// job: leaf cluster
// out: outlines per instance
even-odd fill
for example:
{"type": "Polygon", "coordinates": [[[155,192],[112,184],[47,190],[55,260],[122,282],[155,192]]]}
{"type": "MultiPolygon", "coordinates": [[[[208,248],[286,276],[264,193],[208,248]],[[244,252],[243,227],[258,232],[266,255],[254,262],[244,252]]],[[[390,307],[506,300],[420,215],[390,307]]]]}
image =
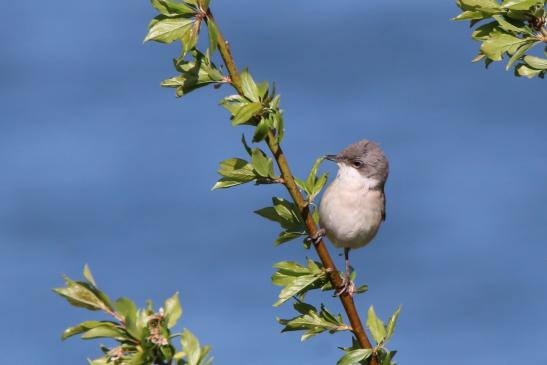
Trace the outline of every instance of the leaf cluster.
{"type": "MultiPolygon", "coordinates": [[[[149,30],[144,40],[145,42],[151,40],[163,43],[171,43],[177,40],[183,43],[183,52],[185,53],[195,48],[197,43],[202,23],[207,15],[210,0],[186,0],[182,2],[171,0],[151,0],[151,5],[160,13],[148,25],[149,30]]],[[[216,37],[210,40],[210,48],[213,50],[217,48],[216,37]]],[[[208,24],[208,28],[216,28],[215,25],[208,24]]],[[[216,32],[213,29],[212,33],[216,32]]]]}
{"type": "MultiPolygon", "coordinates": [[[[504,0],[500,3],[496,0],[457,0],[457,5],[463,11],[452,20],[463,21],[469,21],[471,27],[476,27],[472,33],[472,38],[481,43],[480,51],[473,61],[477,62],[482,60],[487,67],[494,61],[507,60],[506,70],[513,68],[516,76],[524,76],[530,78],[537,76],[543,78],[547,70],[547,59],[529,54],[533,47],[547,43],[546,0],[504,0]]],[[[547,57],[547,46],[543,52],[547,57]]]]}
{"type": "Polygon", "coordinates": [[[94,311],[102,311],[112,317],[112,320],[92,321],[85,321],[75,326],[67,328],[62,335],[63,340],[79,334],[85,340],[101,338],[113,340],[117,345],[111,347],[101,346],[102,356],[93,360],[89,360],[90,365],[142,365],[165,364],[188,365],[211,365],[212,359],[209,355],[210,347],[200,345],[196,337],[186,329],[180,334],[174,334],[170,332],[182,315],[182,308],[179,300],[178,293],[167,299],[158,311],[154,311],[152,302],[148,300],[146,308],[138,309],[135,303],[128,298],[122,297],[112,302],[109,297],[97,287],[90,270],[86,264],[83,274],[86,281],[75,281],[65,276],[65,287],[54,289],[54,292],[66,299],[73,306],[94,311]],[[181,338],[180,343],[183,351],[177,351],[172,342],[177,335],[181,338]]]}
{"type": "Polygon", "coordinates": [[[191,51],[192,60],[187,60],[183,55],[174,61],[175,69],[180,72],[180,75],[167,79],[161,82],[161,86],[166,87],[175,88],[176,97],[181,97],[199,88],[213,84],[219,85],[226,82],[226,78],[211,60],[209,54],[204,54],[195,49],[191,51]]]}
{"type": "MultiPolygon", "coordinates": [[[[334,289],[329,279],[328,272],[321,263],[312,260],[308,258],[306,266],[294,262],[288,261],[279,262],[273,266],[278,270],[272,276],[272,284],[284,287],[280,292],[274,306],[279,306],[292,298],[296,299],[293,307],[300,314],[292,319],[278,319],[279,323],[285,326],[281,332],[294,331],[305,331],[301,338],[302,341],[321,333],[327,331],[332,334],[339,331],[352,330],[349,326],[344,323],[340,315],[335,316],[327,310],[324,304],[321,304],[319,312],[314,306],[304,302],[305,296],[309,291],[318,289],[324,291],[332,290],[334,289]]],[[[355,293],[363,293],[369,288],[365,285],[356,289],[355,293]]]]}
{"type": "Polygon", "coordinates": [[[341,315],[339,314],[335,316],[331,312],[327,310],[324,304],[321,304],[320,310],[309,304],[297,300],[293,305],[294,309],[301,314],[291,319],[278,319],[279,323],[285,326],[282,330],[282,332],[294,331],[305,331],[301,337],[301,341],[304,341],[314,336],[327,331],[332,334],[341,331],[351,330],[351,327],[345,324],[341,315]]]}
{"type": "Polygon", "coordinates": [[[229,112],[231,116],[231,122],[233,126],[244,125],[248,125],[255,126],[252,142],[259,142],[265,139],[269,132],[276,134],[276,142],[280,143],[284,135],[284,122],[282,112],[279,106],[280,96],[276,95],[275,84],[271,89],[267,81],[257,84],[247,69],[240,73],[243,95],[237,94],[228,96],[222,99],[221,103],[229,112]]]}
{"type": "Polygon", "coordinates": [[[321,157],[316,160],[305,181],[295,177],[296,182],[300,189],[306,193],[308,203],[312,203],[315,198],[321,191],[324,187],[326,183],[328,178],[328,174],[324,173],[319,176],[317,176],[318,169],[320,165],[324,160],[324,157],[321,157]]]}
{"type": "Polygon", "coordinates": [[[285,261],[273,265],[274,268],[278,269],[272,276],[272,284],[284,287],[279,294],[278,299],[273,305],[277,307],[293,297],[298,296],[299,300],[303,300],[306,293],[310,290],[320,288],[324,290],[332,289],[328,278],[327,272],[321,263],[308,259],[306,267],[295,262],[285,261]]]}
{"type": "Polygon", "coordinates": [[[306,231],[304,221],[299,211],[294,203],[284,199],[273,196],[272,200],[273,206],[263,208],[255,211],[255,213],[267,219],[277,223],[281,226],[282,230],[277,238],[275,242],[278,245],[289,241],[299,237],[306,236],[306,231]]]}
{"type": "MultiPolygon", "coordinates": [[[[307,237],[305,223],[297,207],[294,203],[278,197],[272,197],[273,206],[260,209],[254,212],[259,215],[280,225],[282,230],[275,241],[276,245],[284,243],[300,237],[307,237]]],[[[324,157],[317,159],[305,180],[295,178],[295,182],[302,191],[306,193],[306,200],[309,205],[313,204],[314,199],[324,187],[327,181],[327,173],[317,176],[318,169],[324,157]]],[[[318,210],[312,207],[311,214],[317,224],[319,220],[318,210]]],[[[305,238],[304,243],[306,248],[310,248],[310,241],[305,238]]]]}
{"type": "Polygon", "coordinates": [[[375,345],[373,349],[361,349],[359,345],[354,339],[352,347],[343,349],[345,352],[344,356],[338,361],[337,365],[367,364],[367,361],[373,354],[377,356],[380,365],[396,365],[392,360],[396,353],[396,351],[390,351],[384,347],[389,342],[393,335],[397,322],[398,317],[400,313],[400,306],[389,319],[387,325],[379,318],[377,316],[373,306],[371,306],[368,311],[366,325],[372,335],[375,342],[375,345]]]}
{"type": "MultiPolygon", "coordinates": [[[[212,84],[216,87],[226,84],[233,84],[231,78],[223,74],[212,61],[212,57],[219,46],[219,32],[218,27],[210,12],[208,0],[186,0],[182,2],[171,0],[151,0],[153,7],[160,13],[149,23],[149,30],[144,40],[165,43],[180,41],[182,45],[182,52],[179,58],[174,60],[175,68],[180,74],[163,81],[161,85],[165,87],[175,88],[177,97],[181,97],[201,87],[212,84]],[[203,22],[207,24],[209,47],[204,53],[196,50],[203,22]]],[[[279,106],[280,96],[276,94],[275,85],[270,88],[269,82],[256,83],[247,68],[237,75],[241,82],[241,91],[237,87],[238,94],[225,97],[221,100],[221,104],[230,112],[232,125],[248,125],[256,127],[251,141],[258,142],[263,141],[270,132],[274,135],[277,143],[282,141],[284,133],[284,123],[282,111],[279,106]]]]}
{"type": "Polygon", "coordinates": [[[254,181],[257,184],[266,184],[277,183],[281,181],[280,177],[276,175],[273,165],[273,160],[267,156],[267,154],[259,148],[250,148],[243,135],[242,142],[246,151],[250,158],[250,161],[239,158],[232,158],[225,160],[220,163],[220,169],[216,171],[223,177],[213,186],[212,190],[223,188],[227,188],[243,184],[254,181]]]}
{"type": "MultiPolygon", "coordinates": [[[[274,265],[278,270],[272,277],[272,281],[275,285],[283,286],[278,299],[274,306],[279,306],[291,298],[295,299],[293,306],[298,315],[290,319],[278,319],[279,323],[284,326],[281,332],[296,331],[304,331],[300,340],[304,341],[323,332],[327,332],[331,334],[342,331],[352,331],[351,326],[345,324],[341,315],[333,315],[322,303],[319,310],[312,305],[304,302],[305,294],[313,289],[328,290],[333,289],[328,279],[328,271],[319,263],[308,259],[306,267],[294,262],[284,261],[274,265]]],[[[393,336],[400,311],[399,307],[386,324],[376,315],[373,305],[368,310],[366,325],[375,342],[374,349],[363,349],[354,338],[352,347],[342,348],[345,352],[337,365],[368,364],[368,359],[373,355],[377,357],[380,365],[396,365],[391,361],[396,352],[387,350],[385,346],[393,336]]],[[[361,293],[367,291],[367,286],[365,285],[355,291],[361,293]]]]}

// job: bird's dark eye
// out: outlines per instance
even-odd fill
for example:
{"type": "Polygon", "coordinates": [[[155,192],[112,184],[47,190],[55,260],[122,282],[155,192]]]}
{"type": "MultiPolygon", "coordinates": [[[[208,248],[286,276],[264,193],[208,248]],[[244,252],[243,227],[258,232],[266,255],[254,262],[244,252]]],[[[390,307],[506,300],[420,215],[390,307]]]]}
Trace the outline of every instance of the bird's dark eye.
{"type": "Polygon", "coordinates": [[[359,160],[354,160],[352,163],[353,167],[358,168],[362,167],[363,166],[363,162],[359,160]]]}

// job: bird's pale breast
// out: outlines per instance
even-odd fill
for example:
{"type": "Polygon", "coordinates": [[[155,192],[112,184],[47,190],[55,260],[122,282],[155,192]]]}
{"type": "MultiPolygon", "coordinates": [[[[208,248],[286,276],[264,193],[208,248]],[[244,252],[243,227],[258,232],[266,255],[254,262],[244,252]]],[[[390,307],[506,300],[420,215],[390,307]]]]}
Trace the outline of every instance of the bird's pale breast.
{"type": "Polygon", "coordinates": [[[382,221],[382,214],[384,207],[384,197],[382,192],[378,190],[371,190],[367,187],[361,184],[357,184],[337,179],[326,189],[320,204],[320,226],[326,230],[327,236],[336,247],[355,248],[362,247],[370,242],[376,234],[382,221]]]}

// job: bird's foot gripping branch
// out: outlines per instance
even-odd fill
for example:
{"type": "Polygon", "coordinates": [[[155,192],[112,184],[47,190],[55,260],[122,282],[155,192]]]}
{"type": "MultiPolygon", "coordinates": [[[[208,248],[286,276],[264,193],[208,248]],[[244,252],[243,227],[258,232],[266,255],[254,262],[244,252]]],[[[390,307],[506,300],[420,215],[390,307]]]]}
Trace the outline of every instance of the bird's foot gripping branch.
{"type": "MultiPolygon", "coordinates": [[[[343,286],[343,280],[321,238],[312,243],[304,238],[317,236],[319,216],[313,201],[327,183],[327,174],[317,174],[322,158],[318,159],[305,179],[299,179],[293,176],[281,146],[284,135],[284,119],[275,85],[267,82],[257,83],[246,68],[240,72],[209,6],[210,0],[151,0],[152,5],[159,13],[151,22],[145,40],[165,43],[182,42],[182,53],[173,63],[177,74],[162,82],[162,86],[174,88],[177,96],[181,97],[199,88],[211,85],[217,88],[222,85],[231,85],[236,94],[225,96],[220,104],[228,110],[232,126],[247,126],[252,128],[251,145],[242,137],[242,157],[230,158],[221,162],[218,172],[222,176],[212,189],[228,188],[247,183],[264,184],[279,184],[286,189],[289,198],[273,197],[271,206],[256,210],[257,214],[280,225],[281,231],[275,242],[279,244],[301,238],[306,249],[315,248],[319,261],[308,259],[304,265],[288,260],[273,265],[277,270],[272,277],[272,282],[282,288],[274,307],[292,300],[296,314],[295,318],[278,320],[284,331],[303,331],[302,341],[321,333],[351,332],[351,343],[344,350],[338,365],[361,364],[380,365],[392,365],[395,352],[387,349],[386,345],[392,336],[399,313],[398,308],[386,324],[378,318],[372,306],[368,310],[366,324],[368,334],[361,320],[352,295],[347,291],[338,295],[346,316],[332,314],[322,302],[318,307],[305,302],[307,293],[313,290],[325,291],[334,294],[343,286]],[[197,49],[198,41],[206,30],[208,49],[201,51],[197,49]],[[216,57],[225,67],[218,67],[213,61],[216,57]],[[261,149],[257,144],[264,144],[267,149],[261,149]]],[[[201,365],[207,364],[206,359],[188,352],[184,343],[182,355],[170,347],[166,356],[162,355],[162,347],[149,347],[123,340],[132,350],[146,353],[133,362],[117,362],[104,358],[93,364],[171,364],[174,360],[178,364],[201,365]]],[[[124,326],[132,323],[121,316],[113,326],[127,332],[124,326]]],[[[169,341],[168,328],[160,323],[162,338],[169,341]]],[[[366,284],[355,288],[354,293],[364,293],[367,289],[366,284]]],[[[105,311],[120,315],[110,304],[105,311]]],[[[72,287],[74,282],[67,280],[67,287],[72,287]]],[[[77,305],[70,298],[69,303],[77,305]]]]}

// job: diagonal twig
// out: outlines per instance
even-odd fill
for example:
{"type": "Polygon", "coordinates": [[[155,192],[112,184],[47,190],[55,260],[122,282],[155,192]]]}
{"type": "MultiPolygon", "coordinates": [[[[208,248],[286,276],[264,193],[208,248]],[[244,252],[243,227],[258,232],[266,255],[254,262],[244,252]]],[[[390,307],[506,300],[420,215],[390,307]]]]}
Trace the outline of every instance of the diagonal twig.
{"type": "MultiPolygon", "coordinates": [[[[277,142],[274,134],[270,131],[266,138],[266,142],[274,157],[281,173],[284,184],[298,209],[305,222],[306,230],[310,236],[314,236],[318,229],[310,212],[308,205],[297,186],[289,166],[285,155],[281,147],[277,142]]],[[[361,347],[371,349],[373,348],[364,328],[357,310],[352,296],[346,292],[339,296],[352,328],[354,334],[361,347]]],[[[224,38],[219,29],[217,33],[218,49],[229,74],[231,80],[231,84],[240,95],[244,96],[241,80],[236,64],[228,43],[224,38]]],[[[314,246],[321,261],[329,274],[329,278],[334,288],[342,287],[342,280],[323,240],[319,240],[314,246]]],[[[206,20],[215,21],[212,12],[208,9],[206,20]]],[[[370,365],[378,365],[376,356],[373,356],[370,361],[370,365]]]]}

